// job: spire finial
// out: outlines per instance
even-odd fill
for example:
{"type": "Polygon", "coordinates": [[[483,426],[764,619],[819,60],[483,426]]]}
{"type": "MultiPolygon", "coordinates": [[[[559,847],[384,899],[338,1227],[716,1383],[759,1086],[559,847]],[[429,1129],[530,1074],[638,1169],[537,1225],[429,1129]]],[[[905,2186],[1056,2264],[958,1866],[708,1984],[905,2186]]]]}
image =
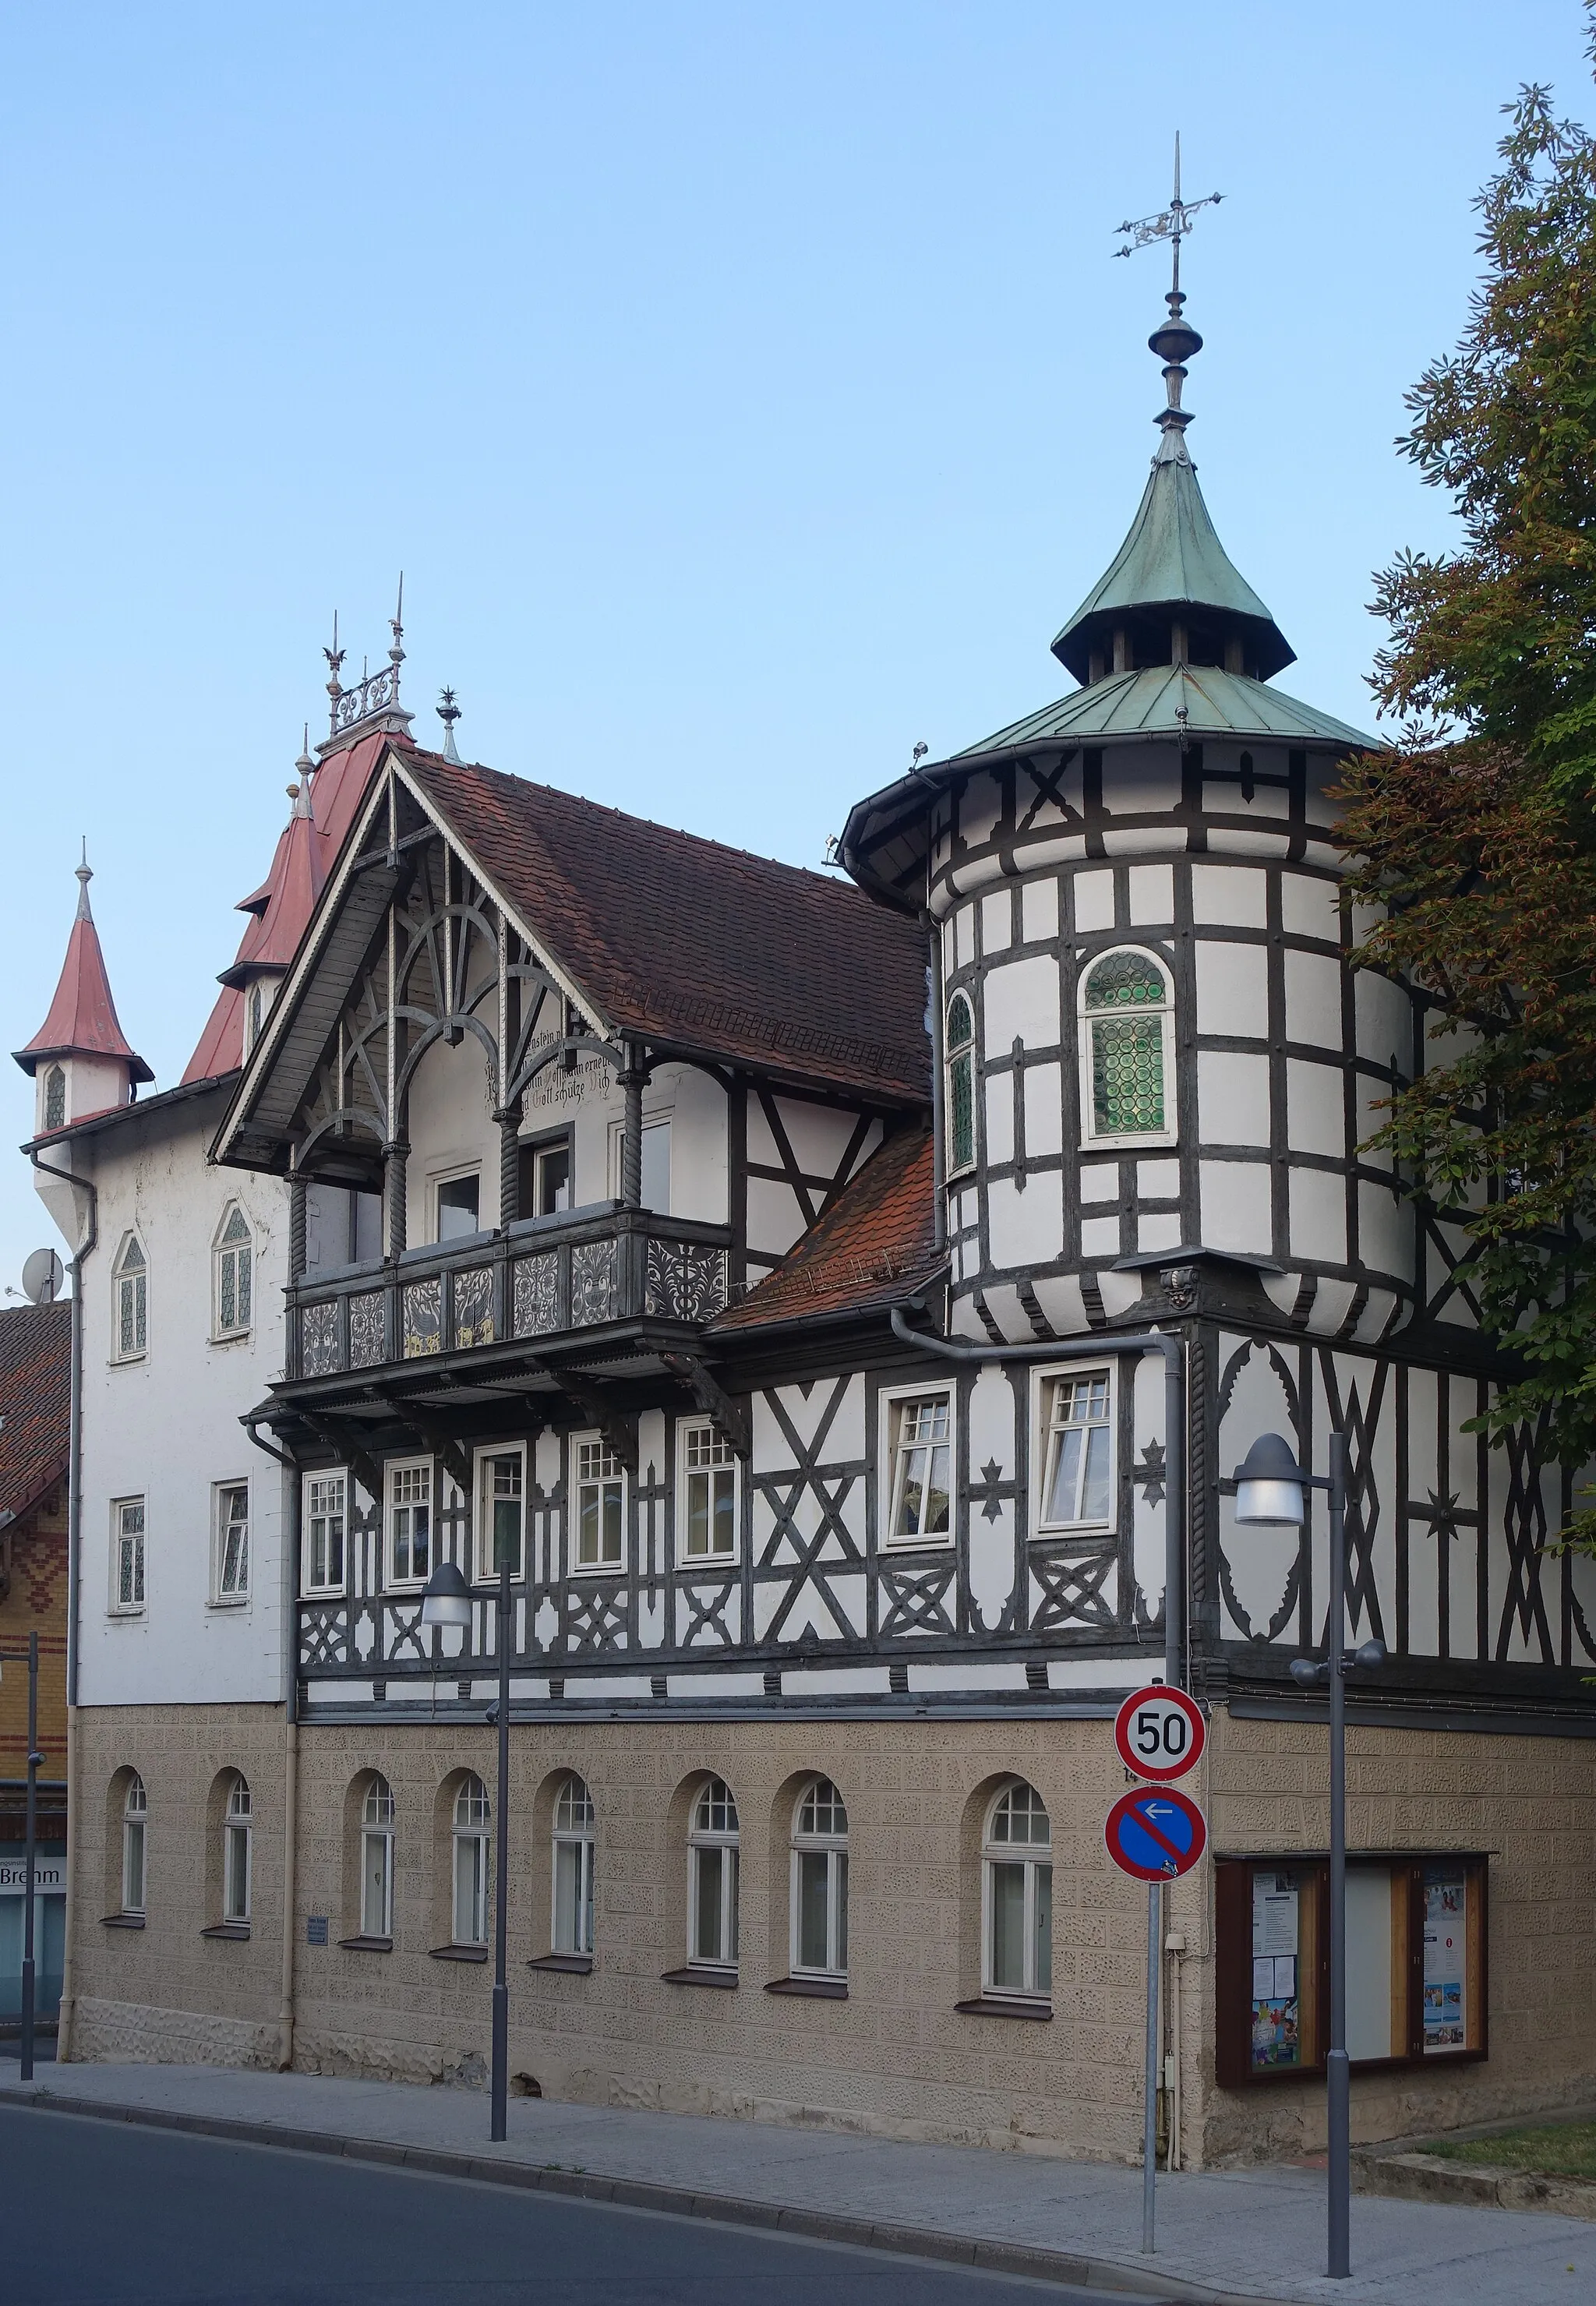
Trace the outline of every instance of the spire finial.
{"type": "Polygon", "coordinates": [[[456,701],[456,693],[452,688],[446,687],[440,690],[440,702],[435,709],[445,728],[442,758],[458,764],[460,758],[455,742],[455,724],[461,716],[461,710],[456,701]]]}
{"type": "Polygon", "coordinates": [[[404,578],[402,570],[398,576],[397,600],[395,616],[389,619],[393,639],[388,653],[394,669],[394,701],[397,699],[398,669],[405,658],[402,645],[403,630],[403,589],[404,578]]]}
{"type": "Polygon", "coordinates": [[[1169,317],[1148,338],[1149,348],[1165,363],[1166,406],[1156,419],[1165,435],[1155,462],[1187,458],[1182,435],[1191,417],[1181,406],[1181,390],[1186,373],[1184,363],[1203,346],[1200,335],[1182,318],[1185,298],[1180,284],[1181,242],[1192,229],[1194,217],[1206,206],[1218,204],[1223,196],[1217,192],[1187,203],[1182,196],[1180,134],[1175,132],[1173,197],[1167,209],[1142,218],[1123,221],[1117,230],[1129,237],[1113,254],[1121,258],[1156,241],[1169,240],[1172,250],[1172,286],[1165,298],[1169,317]]]}
{"type": "Polygon", "coordinates": [[[80,883],[80,893],[76,917],[79,920],[87,921],[92,918],[89,893],[89,884],[94,875],[88,863],[86,836],[81,839],[81,854],[80,866],[73,871],[80,883]]]}

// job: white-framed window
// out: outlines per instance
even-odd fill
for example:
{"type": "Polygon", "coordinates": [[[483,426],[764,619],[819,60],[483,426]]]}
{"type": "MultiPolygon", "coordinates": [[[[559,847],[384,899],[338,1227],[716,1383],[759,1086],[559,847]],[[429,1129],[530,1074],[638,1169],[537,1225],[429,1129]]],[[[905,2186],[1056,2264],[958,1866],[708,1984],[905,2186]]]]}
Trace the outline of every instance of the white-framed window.
{"type": "Polygon", "coordinates": [[[522,1444],[508,1448],[480,1450],[476,1457],[476,1576],[480,1580],[497,1579],[507,1558],[514,1581],[525,1575],[525,1451],[522,1444]]]}
{"type": "Polygon", "coordinates": [[[235,1776],[226,1801],[223,1826],[223,1919],[225,1923],[247,1924],[251,1917],[252,1847],[252,1799],[250,1787],[241,1773],[235,1776]]]}
{"type": "Polygon", "coordinates": [[[66,1079],[64,1069],[59,1063],[53,1063],[46,1069],[42,1094],[42,1130],[47,1132],[64,1127],[66,1116],[66,1079]]]}
{"type": "Polygon", "coordinates": [[[1051,1995],[1052,1858],[1050,1819],[1041,1798],[1028,1783],[1015,1779],[1001,1789],[989,1808],[983,1840],[983,1986],[986,1993],[1046,2001],[1051,1995]]]}
{"type": "Polygon", "coordinates": [[[974,1017],[970,1000],[963,991],[954,992],[945,1011],[945,1134],[944,1173],[950,1179],[974,1166],[976,1157],[974,1017]]]}
{"type": "Polygon", "coordinates": [[[146,1511],[144,1497],[114,1499],[111,1507],[111,1610],[117,1614],[137,1614],[145,1607],[145,1552],[146,1511]]]}
{"type": "Polygon", "coordinates": [[[952,1542],[952,1493],[954,1461],[954,1405],[952,1387],[884,1391],[881,1405],[884,1445],[882,1494],[886,1501],[882,1540],[886,1546],[951,1545],[952,1542]]]}
{"type": "Polygon", "coordinates": [[[840,1977],[846,1975],[848,1961],[849,1817],[841,1793],[830,1779],[815,1778],[806,1789],[795,1813],[791,1860],[791,1967],[794,1972],[840,1977]]]}
{"type": "Polygon", "coordinates": [[[124,1802],[122,1826],[121,1910],[127,1915],[142,1916],[146,1911],[147,1797],[142,1777],[135,1771],[130,1773],[124,1802]]]}
{"type": "Polygon", "coordinates": [[[387,1467],[387,1583],[391,1586],[424,1584],[431,1571],[432,1461],[429,1458],[389,1464],[387,1467]]]}
{"type": "Polygon", "coordinates": [[[124,1238],[113,1266],[113,1359],[125,1361],[142,1357],[147,1350],[148,1314],[148,1268],[146,1257],[137,1235],[130,1232],[124,1238]]]}
{"type": "Polygon", "coordinates": [[[679,1428],[679,1559],[685,1564],[732,1562],[738,1550],[738,1466],[735,1451],[720,1430],[709,1421],[685,1422],[679,1428]]]}
{"type": "Polygon", "coordinates": [[[474,1168],[432,1180],[434,1227],[433,1239],[440,1243],[474,1234],[480,1230],[481,1170],[474,1168]]]}
{"type": "Polygon", "coordinates": [[[481,1778],[469,1772],[458,1789],[454,1804],[452,1830],[453,1860],[452,1943],[463,1946],[486,1945],[488,1932],[491,1811],[488,1792],[481,1778]]]}
{"type": "Polygon", "coordinates": [[[596,1815],[591,1794],[585,1781],[573,1772],[563,1779],[555,1804],[552,1844],[552,1891],[551,1945],[555,1953],[591,1956],[595,1946],[594,1913],[596,1815]]]}
{"type": "Polygon", "coordinates": [[[240,1602],[248,1599],[250,1567],[250,1516],[249,1488],[246,1482],[218,1483],[213,1491],[212,1601],[216,1604],[240,1602]]]}
{"type": "Polygon", "coordinates": [[[1173,978],[1165,961],[1142,948],[1119,948],[1096,957],[1081,970],[1078,988],[1082,1140],[1088,1145],[1173,1145],[1176,1140],[1173,978]]]}
{"type": "MultiPolygon", "coordinates": [[[[670,1210],[670,1148],[671,1117],[668,1112],[644,1115],[641,1136],[640,1207],[663,1215],[670,1210]]],[[[610,1157],[612,1198],[622,1199],[624,1188],[624,1123],[618,1122],[610,1123],[610,1157]]]]}
{"type": "Polygon", "coordinates": [[[369,1781],[362,1808],[360,1927],[362,1935],[381,1939],[392,1937],[395,1806],[390,1786],[380,1773],[373,1772],[369,1781]]]}
{"type": "Polygon", "coordinates": [[[551,1216],[568,1210],[572,1205],[571,1146],[568,1135],[529,1147],[523,1156],[524,1196],[521,1215],[525,1217],[551,1216]]]}
{"type": "Polygon", "coordinates": [[[1072,1367],[1033,1371],[1033,1465],[1040,1477],[1033,1498],[1032,1527],[1037,1533],[1111,1529],[1115,1520],[1114,1377],[1112,1367],[1072,1367]]]}
{"type": "Polygon", "coordinates": [[[303,1495],[303,1591],[308,1594],[342,1594],[346,1586],[346,1475],[342,1471],[309,1475],[305,1478],[303,1495]]]}
{"type": "Polygon", "coordinates": [[[241,1207],[235,1201],[226,1209],[213,1244],[213,1337],[218,1340],[243,1336],[250,1330],[252,1320],[252,1232],[241,1207]]]}
{"type": "Polygon", "coordinates": [[[619,1567],[624,1559],[625,1471],[619,1457],[597,1433],[572,1437],[575,1502],[575,1567],[580,1570],[619,1567]]]}
{"type": "Polygon", "coordinates": [[[724,1781],[713,1776],[704,1783],[694,1803],[689,1831],[688,1928],[688,1963],[725,1969],[736,1967],[738,1955],[739,1823],[735,1799],[724,1781]]]}

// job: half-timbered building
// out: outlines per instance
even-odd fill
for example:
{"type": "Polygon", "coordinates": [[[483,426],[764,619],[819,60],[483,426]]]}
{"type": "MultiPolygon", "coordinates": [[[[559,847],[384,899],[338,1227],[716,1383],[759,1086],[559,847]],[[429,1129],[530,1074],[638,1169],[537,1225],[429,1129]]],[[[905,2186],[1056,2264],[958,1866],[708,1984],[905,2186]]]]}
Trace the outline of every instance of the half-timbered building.
{"type": "MultiPolygon", "coordinates": [[[[1275,687],[1293,652],[1217,541],[1186,446],[1185,364],[1201,344],[1176,298],[1151,343],[1167,380],[1156,457],[1124,545],[1054,645],[1072,693],[857,804],[832,878],[752,857],[472,763],[419,745],[392,692],[339,691],[311,793],[337,779],[340,823],[214,1103],[213,1175],[278,1198],[286,1244],[280,1362],[235,1412],[282,1479],[282,1787],[275,1900],[234,1922],[282,1961],[281,2024],[212,2035],[209,2054],[286,2058],[303,2067],[473,2080],[486,2054],[495,1576],[511,1567],[513,2067],[525,2090],[1071,2152],[1136,2150],[1140,1905],[1103,1852],[1117,1697],[1154,1672],[1186,1678],[1212,1719],[1202,1779],[1214,1858],[1171,1897],[1167,2125],[1188,2158],[1263,2151],[1318,2134],[1325,2027],[1325,1722],[1288,1668],[1325,1642],[1326,1533],[1239,1529],[1226,1482],[1259,1433],[1284,1433],[1308,1465],[1346,1439],[1354,1639],[1385,1645],[1353,1698],[1353,2117],[1367,2136],[1589,2095],[1596,2070],[1588,1980],[1596,1589],[1589,1564],[1545,1553],[1572,1491],[1530,1433],[1495,1449],[1472,1429],[1503,1366],[1470,1287],[1465,1245],[1366,1144],[1383,1098],[1425,1062],[1425,1012],[1404,986],[1357,969],[1334,831],[1338,763],[1372,740],[1275,687]],[[452,1560],[480,1595],[463,1632],[424,1624],[422,1590],[452,1560]],[[1488,1968],[1492,1934],[1530,1957],[1488,1968]]],[[[73,1940],[82,2041],[161,2041],[159,1985],[79,1897],[73,1940]]],[[[85,1716],[80,1816],[119,1846],[149,1694],[85,1716]]],[[[183,1803],[227,1863],[238,1820],[209,1784],[226,1699],[198,1699],[183,1803]]],[[[160,1866],[187,1862],[151,1828],[140,1918],[156,1933],[160,1866]]],[[[86,1627],[102,1609],[89,1540],[78,1585],[86,1627]]],[[[226,2020],[227,1943],[206,1974],[226,2020]]]]}

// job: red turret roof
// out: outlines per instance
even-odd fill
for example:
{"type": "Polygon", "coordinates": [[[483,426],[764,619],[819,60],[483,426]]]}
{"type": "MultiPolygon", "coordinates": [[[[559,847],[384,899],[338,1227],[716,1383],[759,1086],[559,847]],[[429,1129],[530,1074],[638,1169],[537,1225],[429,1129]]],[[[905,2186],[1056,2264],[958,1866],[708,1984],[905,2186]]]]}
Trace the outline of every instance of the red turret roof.
{"type": "Polygon", "coordinates": [[[154,1079],[152,1071],[132,1049],[120,1026],[89,900],[88,883],[90,874],[86,863],[76,869],[81,884],[79,905],[60,978],[45,1023],[29,1044],[14,1054],[16,1062],[31,1075],[47,1058],[77,1055],[101,1057],[126,1063],[132,1081],[148,1082],[154,1079]]]}

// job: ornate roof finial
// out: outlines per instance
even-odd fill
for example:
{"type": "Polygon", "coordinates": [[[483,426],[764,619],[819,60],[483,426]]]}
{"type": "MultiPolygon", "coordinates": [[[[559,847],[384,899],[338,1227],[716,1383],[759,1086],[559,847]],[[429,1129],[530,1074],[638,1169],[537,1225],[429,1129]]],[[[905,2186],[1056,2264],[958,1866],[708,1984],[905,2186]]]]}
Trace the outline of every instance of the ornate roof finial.
{"type": "Polygon", "coordinates": [[[440,703],[435,709],[445,728],[442,758],[458,764],[460,759],[455,742],[455,724],[461,716],[461,711],[456,701],[456,691],[446,686],[440,692],[440,703]]]}
{"type": "Polygon", "coordinates": [[[1182,434],[1191,417],[1181,406],[1181,391],[1186,372],[1183,363],[1203,346],[1201,336],[1182,320],[1184,295],[1180,285],[1180,257],[1182,239],[1191,232],[1196,214],[1208,205],[1217,204],[1223,196],[1216,192],[1189,203],[1182,198],[1180,135],[1175,132],[1173,197],[1168,208],[1151,216],[1122,222],[1117,231],[1130,236],[1114,254],[1127,258],[1134,250],[1161,240],[1169,240],[1172,247],[1172,287],[1165,298],[1170,318],[1148,338],[1149,348],[1165,363],[1166,405],[1156,419],[1164,436],[1156,461],[1187,458],[1182,434]]]}
{"type": "Polygon", "coordinates": [[[293,805],[292,815],[295,817],[312,817],[312,782],[314,773],[314,764],[309,754],[308,723],[304,726],[301,754],[294,764],[297,781],[286,788],[293,805]]]}
{"type": "Polygon", "coordinates": [[[399,575],[396,614],[389,621],[393,639],[388,653],[394,669],[393,701],[397,704],[398,690],[398,669],[405,658],[402,645],[403,630],[403,571],[399,575]]]}
{"type": "Polygon", "coordinates": [[[346,653],[338,641],[338,615],[335,608],[331,646],[322,648],[330,672],[326,689],[330,701],[332,730],[336,735],[338,723],[338,705],[344,693],[339,678],[346,653]]]}
{"type": "Polygon", "coordinates": [[[92,870],[88,865],[86,838],[81,836],[81,858],[79,867],[73,869],[80,883],[80,895],[77,907],[76,918],[87,922],[92,918],[89,893],[89,884],[93,876],[92,870]]]}

